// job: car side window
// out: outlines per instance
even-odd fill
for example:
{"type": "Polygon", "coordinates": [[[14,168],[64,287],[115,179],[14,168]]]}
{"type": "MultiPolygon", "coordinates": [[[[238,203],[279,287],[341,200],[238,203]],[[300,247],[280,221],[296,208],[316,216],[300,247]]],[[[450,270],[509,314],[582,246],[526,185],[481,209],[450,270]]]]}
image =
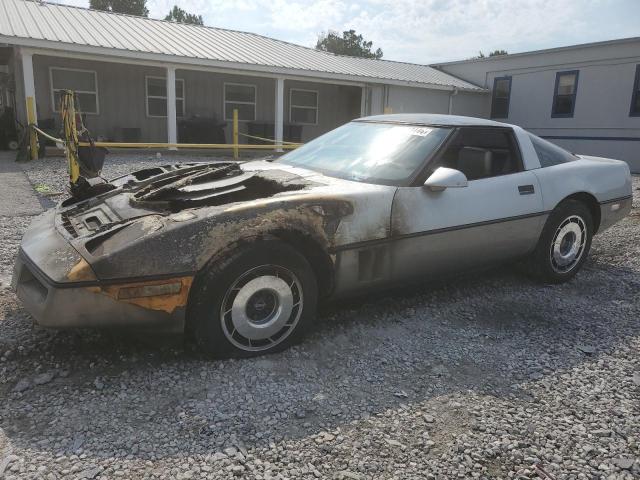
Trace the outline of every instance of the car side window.
{"type": "Polygon", "coordinates": [[[542,168],[577,160],[578,157],[556,145],[541,138],[529,133],[529,136],[542,168]]]}
{"type": "Polygon", "coordinates": [[[458,130],[455,136],[447,146],[437,161],[435,167],[446,167],[456,169],[463,172],[469,181],[504,175],[518,172],[522,170],[522,165],[519,148],[511,131],[504,128],[491,128],[463,127],[458,130]]]}

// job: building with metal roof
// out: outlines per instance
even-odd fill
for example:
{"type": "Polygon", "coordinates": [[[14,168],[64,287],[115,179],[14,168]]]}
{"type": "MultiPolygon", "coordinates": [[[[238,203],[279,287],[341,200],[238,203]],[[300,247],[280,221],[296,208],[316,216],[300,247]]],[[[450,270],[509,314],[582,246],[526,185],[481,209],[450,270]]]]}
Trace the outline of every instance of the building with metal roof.
{"type": "Polygon", "coordinates": [[[450,113],[457,103],[459,114],[480,115],[486,110],[488,90],[427,65],[341,56],[251,33],[178,23],[31,0],[1,0],[0,5],[0,45],[4,44],[6,62],[15,78],[16,108],[21,119],[26,119],[25,98],[35,98],[38,122],[55,127],[58,123],[57,103],[61,90],[75,90],[88,127],[97,136],[116,141],[159,141],[199,143],[229,141],[229,122],[233,110],[238,110],[242,133],[284,140],[306,141],[353,118],[395,109],[402,111],[450,113]]]}
{"type": "Polygon", "coordinates": [[[430,87],[478,91],[482,89],[429,66],[383,60],[377,60],[337,55],[251,33],[160,20],[37,1],[5,0],[0,4],[0,42],[15,43],[26,47],[59,48],[72,52],[125,56],[154,61],[171,61],[176,63],[251,70],[258,68],[261,72],[319,78],[430,87]]]}
{"type": "Polygon", "coordinates": [[[13,82],[0,82],[0,98],[5,106],[13,104],[21,122],[26,122],[27,99],[34,98],[35,122],[54,130],[60,127],[58,103],[62,90],[74,90],[88,129],[99,139],[130,142],[232,143],[230,121],[236,110],[240,121],[241,141],[253,142],[249,136],[267,137],[276,141],[307,141],[354,118],[385,113],[407,113],[452,114],[494,119],[518,125],[578,153],[626,159],[635,171],[640,171],[640,37],[438,64],[432,66],[336,55],[252,33],[184,24],[30,0],[0,0],[0,71],[13,82]]]}

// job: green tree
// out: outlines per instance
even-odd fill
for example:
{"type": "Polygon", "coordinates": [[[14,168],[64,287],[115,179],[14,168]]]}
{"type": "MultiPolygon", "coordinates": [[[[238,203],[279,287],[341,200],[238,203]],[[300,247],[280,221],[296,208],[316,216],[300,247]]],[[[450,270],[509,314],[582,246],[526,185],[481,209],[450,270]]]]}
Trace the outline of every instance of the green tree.
{"type": "Polygon", "coordinates": [[[318,38],[315,49],[328,52],[336,54],[367,58],[378,59],[382,58],[384,52],[379,48],[372,52],[372,41],[365,41],[362,35],[357,35],[354,29],[343,32],[341,37],[338,32],[330,31],[321,34],[318,38]]]}
{"type": "Polygon", "coordinates": [[[90,0],[90,8],[110,12],[128,14],[137,16],[148,17],[149,12],[146,6],[146,0],[90,0]]]}
{"type": "Polygon", "coordinates": [[[176,5],[174,5],[173,9],[169,13],[164,19],[165,20],[181,23],[184,23],[198,25],[204,25],[202,15],[199,15],[188,13],[176,5]]]}
{"type": "MultiPolygon", "coordinates": [[[[492,57],[497,56],[508,55],[508,52],[505,50],[496,50],[490,53],[489,52],[488,57],[492,57]]],[[[486,58],[485,54],[481,51],[479,51],[479,55],[472,58],[478,58],[478,59],[482,58],[486,58]]]]}

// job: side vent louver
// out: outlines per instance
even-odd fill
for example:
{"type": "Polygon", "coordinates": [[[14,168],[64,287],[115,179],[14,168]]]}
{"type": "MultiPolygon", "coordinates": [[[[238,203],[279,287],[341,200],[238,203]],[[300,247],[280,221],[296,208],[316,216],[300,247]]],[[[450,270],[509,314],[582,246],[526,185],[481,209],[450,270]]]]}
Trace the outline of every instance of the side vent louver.
{"type": "Polygon", "coordinates": [[[377,280],[383,278],[385,269],[386,257],[388,253],[388,249],[383,246],[359,251],[358,281],[365,282],[377,280]]]}

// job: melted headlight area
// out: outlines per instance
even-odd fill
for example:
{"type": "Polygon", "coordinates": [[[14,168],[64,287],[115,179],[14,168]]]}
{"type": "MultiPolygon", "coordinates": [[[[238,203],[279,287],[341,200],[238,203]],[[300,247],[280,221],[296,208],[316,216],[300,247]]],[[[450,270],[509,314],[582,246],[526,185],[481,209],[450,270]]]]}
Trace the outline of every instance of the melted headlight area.
{"type": "Polygon", "coordinates": [[[180,307],[186,307],[188,299],[189,291],[193,282],[193,276],[186,276],[174,278],[121,284],[85,287],[87,290],[93,293],[106,295],[115,300],[139,306],[146,309],[162,311],[170,314],[180,307]]]}

